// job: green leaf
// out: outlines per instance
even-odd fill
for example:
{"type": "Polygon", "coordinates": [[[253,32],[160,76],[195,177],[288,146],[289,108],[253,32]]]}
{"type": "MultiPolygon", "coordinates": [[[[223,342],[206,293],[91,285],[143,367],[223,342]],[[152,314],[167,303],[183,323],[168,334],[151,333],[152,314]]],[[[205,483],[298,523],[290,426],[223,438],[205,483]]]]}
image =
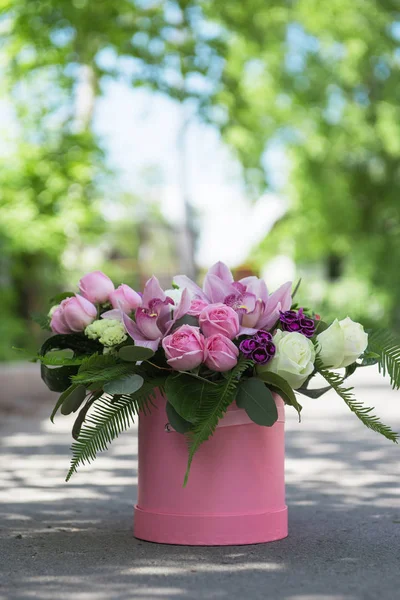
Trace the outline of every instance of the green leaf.
{"type": "Polygon", "coordinates": [[[77,385],[78,384],[73,384],[65,390],[59,397],[53,410],[50,417],[51,422],[55,423],[54,422],[54,418],[58,410],[70,393],[71,393],[76,389],[77,385]]]}
{"type": "Polygon", "coordinates": [[[359,365],[355,362],[345,368],[345,374],[344,379],[346,379],[351,376],[355,372],[359,365]]]}
{"type": "Polygon", "coordinates": [[[177,413],[185,420],[194,423],[196,420],[196,415],[199,407],[208,393],[212,385],[204,380],[197,380],[186,374],[175,375],[175,374],[168,377],[165,384],[165,390],[168,401],[174,408],[177,413]]]}
{"type": "Polygon", "coordinates": [[[86,388],[82,385],[78,385],[68,394],[66,396],[61,406],[61,413],[65,415],[69,415],[73,412],[76,412],[84,401],[86,397],[86,388]]]}
{"type": "Polygon", "coordinates": [[[180,416],[176,411],[170,402],[167,402],[166,407],[166,411],[169,422],[175,431],[182,434],[187,433],[191,429],[192,425],[191,423],[180,416]]]}
{"type": "Polygon", "coordinates": [[[44,330],[51,331],[50,324],[50,319],[48,315],[40,313],[32,313],[30,316],[33,321],[40,326],[40,328],[44,330]]]}
{"type": "Polygon", "coordinates": [[[315,336],[321,333],[327,329],[330,325],[325,322],[321,320],[315,320],[316,325],[315,332],[315,336]]]}
{"type": "Polygon", "coordinates": [[[132,394],[138,390],[143,386],[144,380],[140,375],[133,374],[111,381],[107,382],[103,387],[104,391],[109,394],[113,395],[126,394],[132,394]]]}
{"type": "Polygon", "coordinates": [[[73,350],[67,349],[65,350],[56,350],[48,352],[45,356],[39,354],[36,358],[43,364],[50,366],[72,366],[81,365],[85,358],[86,357],[80,356],[73,356],[73,350]]]}
{"type": "Polygon", "coordinates": [[[47,386],[51,391],[58,392],[62,392],[71,386],[71,378],[77,373],[79,366],[65,366],[57,368],[50,368],[43,364],[41,364],[41,376],[43,380],[47,386]]]}
{"type": "Polygon", "coordinates": [[[75,292],[70,292],[66,291],[68,292],[62,292],[56,295],[49,300],[51,306],[52,306],[60,304],[64,299],[75,296],[75,292]]]}
{"type": "Polygon", "coordinates": [[[78,440],[79,435],[83,424],[87,415],[88,411],[94,402],[100,398],[102,394],[102,391],[92,395],[88,400],[84,406],[80,411],[74,423],[72,430],[72,436],[74,440],[78,440]]]}
{"type": "Polygon", "coordinates": [[[92,387],[92,384],[95,384],[94,388],[97,389],[104,383],[118,379],[126,375],[132,374],[134,367],[128,363],[120,362],[118,358],[110,354],[94,354],[86,358],[82,363],[77,375],[73,377],[73,382],[85,384],[88,387],[92,387]]]}
{"type": "Polygon", "coordinates": [[[298,413],[299,417],[302,407],[298,402],[296,398],[295,394],[293,390],[286,380],[274,373],[266,371],[257,375],[270,389],[276,393],[281,396],[286,404],[294,407],[298,413]]]}
{"type": "Polygon", "coordinates": [[[71,349],[76,353],[81,355],[84,354],[92,354],[103,351],[103,346],[98,341],[89,339],[82,333],[78,333],[74,334],[57,334],[50,337],[45,341],[38,353],[43,356],[51,350],[58,349],[58,350],[67,349],[71,349]]]}
{"type": "Polygon", "coordinates": [[[130,362],[135,362],[148,360],[150,358],[155,355],[154,351],[149,348],[142,347],[133,345],[128,345],[121,348],[118,353],[118,357],[125,361],[130,362]]]}
{"type": "Polygon", "coordinates": [[[294,299],[297,293],[302,281],[302,277],[301,279],[300,277],[292,293],[292,300],[294,299]]]}
{"type": "Polygon", "coordinates": [[[186,314],[175,322],[173,326],[171,331],[173,332],[177,329],[183,325],[188,325],[196,327],[200,326],[199,325],[199,321],[197,317],[190,315],[186,314]]]}
{"type": "Polygon", "coordinates": [[[316,399],[320,397],[332,389],[330,386],[328,386],[323,388],[311,389],[303,387],[297,389],[297,392],[301,393],[306,396],[311,398],[316,399]]]}
{"type": "Polygon", "coordinates": [[[278,419],[278,414],[275,402],[271,392],[260,379],[254,377],[243,381],[239,384],[236,398],[236,402],[239,407],[244,409],[252,421],[259,425],[271,427],[278,419]]]}

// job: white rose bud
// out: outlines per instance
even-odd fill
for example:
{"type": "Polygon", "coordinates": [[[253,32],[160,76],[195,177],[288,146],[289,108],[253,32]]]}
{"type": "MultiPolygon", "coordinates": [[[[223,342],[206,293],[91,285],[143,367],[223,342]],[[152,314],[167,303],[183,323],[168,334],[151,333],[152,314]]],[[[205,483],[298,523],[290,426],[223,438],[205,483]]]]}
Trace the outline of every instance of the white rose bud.
{"type": "Polygon", "coordinates": [[[273,359],[264,366],[257,367],[257,372],[262,372],[269,371],[278,375],[285,379],[293,389],[299,388],[314,370],[315,352],[314,346],[310,339],[297,332],[286,332],[278,330],[273,339],[276,349],[276,353],[273,359]]]}
{"type": "Polygon", "coordinates": [[[319,356],[324,366],[329,367],[334,369],[346,367],[355,362],[365,350],[368,344],[368,335],[366,334],[362,325],[353,321],[348,317],[340,321],[336,319],[331,326],[317,336],[319,356]]]}

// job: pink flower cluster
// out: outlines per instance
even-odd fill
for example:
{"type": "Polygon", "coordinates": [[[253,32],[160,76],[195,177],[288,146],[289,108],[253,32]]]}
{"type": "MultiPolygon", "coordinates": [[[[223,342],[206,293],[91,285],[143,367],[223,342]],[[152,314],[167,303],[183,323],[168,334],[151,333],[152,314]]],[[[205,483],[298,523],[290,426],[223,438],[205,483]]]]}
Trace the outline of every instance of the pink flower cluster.
{"type": "Polygon", "coordinates": [[[239,354],[238,348],[231,340],[238,335],[240,329],[238,316],[233,309],[223,304],[216,304],[205,307],[199,315],[199,327],[188,325],[183,325],[174,332],[163,339],[162,343],[167,359],[168,364],[174,369],[182,371],[191,370],[204,363],[209,369],[220,372],[228,371],[236,365],[239,354]]]}
{"type": "Polygon", "coordinates": [[[127,285],[123,284],[116,289],[110,278],[100,271],[96,271],[86,275],[80,280],[79,285],[80,294],[77,294],[62,301],[52,314],[50,326],[55,333],[62,334],[68,334],[82,331],[96,319],[98,312],[96,304],[110,303],[116,309],[121,309],[127,313],[132,311],[141,305],[141,299],[140,295],[127,285]]]}
{"type": "Polygon", "coordinates": [[[184,275],[176,276],[174,280],[181,290],[181,298],[177,304],[164,292],[155,276],[148,280],[142,295],[124,284],[115,289],[111,280],[99,270],[80,279],[80,295],[63,300],[52,315],[51,326],[56,333],[67,333],[83,331],[95,318],[118,319],[123,323],[127,333],[138,346],[148,347],[155,351],[162,345],[169,365],[174,369],[181,371],[191,370],[204,363],[211,370],[222,372],[232,369],[237,363],[239,352],[238,346],[232,341],[242,335],[253,335],[261,330],[268,331],[278,320],[281,313],[291,308],[291,282],[286,283],[273,294],[269,294],[265,282],[257,277],[247,277],[235,282],[231,272],[225,264],[217,263],[207,272],[202,289],[184,275]],[[196,318],[196,325],[183,324],[179,328],[179,320],[186,315],[196,318]],[[110,304],[113,308],[104,312],[104,304],[110,304]]]}

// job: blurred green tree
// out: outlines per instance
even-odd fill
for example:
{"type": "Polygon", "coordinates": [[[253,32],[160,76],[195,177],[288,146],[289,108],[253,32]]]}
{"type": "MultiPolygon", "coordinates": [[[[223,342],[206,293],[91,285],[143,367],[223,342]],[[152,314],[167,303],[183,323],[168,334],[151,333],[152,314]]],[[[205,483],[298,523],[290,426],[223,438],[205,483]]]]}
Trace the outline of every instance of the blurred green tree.
{"type": "MultiPolygon", "coordinates": [[[[268,258],[280,251],[291,254],[303,265],[324,261],[326,276],[333,281],[346,277],[365,281],[368,293],[381,298],[389,318],[400,326],[398,265],[400,261],[400,201],[398,195],[400,180],[400,12],[397,2],[366,0],[333,0],[323,5],[315,0],[282,2],[254,0],[243,4],[228,0],[212,6],[211,10],[231,32],[219,100],[227,112],[223,129],[226,140],[233,146],[246,170],[249,184],[258,190],[275,179],[264,161],[267,143],[285,149],[289,164],[287,185],[284,190],[289,200],[289,211],[277,224],[254,254],[254,263],[259,266],[268,258]]],[[[371,295],[365,297],[365,303],[372,302],[371,295]]]]}

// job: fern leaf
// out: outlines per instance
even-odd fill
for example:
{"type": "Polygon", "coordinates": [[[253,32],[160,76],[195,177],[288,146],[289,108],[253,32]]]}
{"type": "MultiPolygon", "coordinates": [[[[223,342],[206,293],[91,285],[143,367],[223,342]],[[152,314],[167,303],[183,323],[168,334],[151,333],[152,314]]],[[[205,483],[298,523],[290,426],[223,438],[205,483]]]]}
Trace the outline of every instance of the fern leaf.
{"type": "Polygon", "coordinates": [[[196,415],[196,423],[194,427],[187,435],[189,443],[189,455],[187,469],[184,481],[184,487],[187,483],[189,474],[194,455],[202,443],[209,439],[215,431],[219,421],[223,417],[234,398],[235,392],[241,376],[249,367],[253,366],[253,362],[242,358],[234,369],[228,373],[226,379],[214,386],[209,386],[209,390],[203,401],[199,405],[196,415]]]}
{"type": "Polygon", "coordinates": [[[323,365],[321,360],[318,357],[315,364],[318,371],[336,392],[345,402],[349,408],[361,421],[368,428],[382,435],[393,442],[397,443],[399,435],[388,426],[383,424],[378,417],[372,414],[373,408],[364,406],[361,402],[357,401],[352,392],[354,388],[350,387],[347,388],[343,386],[344,379],[337,373],[327,370],[323,365]]]}
{"type": "Polygon", "coordinates": [[[400,337],[391,331],[385,330],[379,330],[372,332],[369,336],[368,351],[375,353],[379,356],[378,361],[378,366],[379,370],[384,376],[388,373],[393,390],[394,389],[400,389],[400,337]]]}
{"type": "Polygon", "coordinates": [[[150,410],[149,404],[153,405],[152,400],[155,394],[155,389],[159,388],[162,392],[165,376],[146,381],[138,391],[130,395],[123,395],[116,397],[105,395],[95,401],[89,416],[85,416],[85,421],[81,426],[77,440],[71,445],[72,457],[70,469],[67,476],[66,481],[77,471],[78,465],[88,463],[95,459],[97,453],[106,450],[111,442],[122,432],[128,429],[134,423],[134,419],[141,411],[145,414],[150,410]]]}

